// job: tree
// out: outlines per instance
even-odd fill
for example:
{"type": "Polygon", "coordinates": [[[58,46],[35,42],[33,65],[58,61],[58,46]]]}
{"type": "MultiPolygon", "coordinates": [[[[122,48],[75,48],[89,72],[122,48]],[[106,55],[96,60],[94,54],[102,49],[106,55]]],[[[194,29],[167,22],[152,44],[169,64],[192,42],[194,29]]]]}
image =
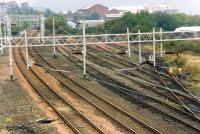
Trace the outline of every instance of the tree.
{"type": "Polygon", "coordinates": [[[56,15],[49,17],[45,20],[45,24],[47,32],[47,34],[52,34],[53,30],[53,25],[52,21],[53,23],[53,17],[55,21],[55,23],[56,34],[75,34],[79,31],[76,29],[74,29],[67,24],[67,20],[65,18],[63,14],[56,14],[56,15]]]}
{"type": "Polygon", "coordinates": [[[105,23],[105,27],[106,31],[108,31],[112,33],[119,33],[126,32],[126,28],[128,27],[131,31],[137,32],[138,30],[142,30],[140,31],[145,32],[152,31],[152,28],[156,26],[156,23],[153,16],[147,12],[142,12],[135,14],[133,14],[129,12],[126,12],[124,16],[116,20],[112,20],[105,23]]]}
{"type": "MultiPolygon", "coordinates": [[[[116,22],[116,20],[108,20],[110,21],[106,21],[104,24],[104,27],[106,32],[111,32],[111,26],[115,24],[116,22]]],[[[117,20],[119,20],[118,18],[117,20]]]]}
{"type": "Polygon", "coordinates": [[[44,16],[47,17],[54,16],[56,14],[49,9],[46,9],[45,13],[44,11],[44,16]]]}
{"type": "Polygon", "coordinates": [[[133,14],[129,12],[127,12],[123,17],[116,20],[112,20],[108,21],[104,24],[105,30],[108,32],[115,33],[119,33],[126,32],[127,27],[128,28],[133,29],[133,28],[136,24],[136,19],[135,14],[133,14]]]}
{"type": "Polygon", "coordinates": [[[123,20],[121,20],[117,22],[112,25],[110,31],[111,29],[111,33],[122,33],[126,32],[127,26],[126,27],[126,22],[123,20]]]}
{"type": "Polygon", "coordinates": [[[200,24],[200,15],[195,15],[193,16],[187,16],[187,24],[190,26],[199,26],[200,24]]]}
{"type": "Polygon", "coordinates": [[[164,30],[171,31],[175,30],[176,28],[184,25],[187,24],[187,16],[186,18],[185,14],[175,14],[161,13],[162,12],[153,14],[155,19],[157,23],[157,27],[160,27],[164,29],[164,30]]]}
{"type": "Polygon", "coordinates": [[[136,25],[137,21],[136,23],[136,18],[135,14],[133,14],[129,12],[125,13],[125,14],[122,18],[122,19],[125,23],[125,26],[131,29],[132,28],[136,25]]]}
{"type": "Polygon", "coordinates": [[[147,32],[152,31],[153,27],[157,26],[156,25],[156,21],[155,21],[153,16],[148,12],[146,11],[141,11],[143,12],[136,13],[136,26],[134,27],[136,31],[137,29],[137,31],[140,30],[142,32],[147,32]]]}

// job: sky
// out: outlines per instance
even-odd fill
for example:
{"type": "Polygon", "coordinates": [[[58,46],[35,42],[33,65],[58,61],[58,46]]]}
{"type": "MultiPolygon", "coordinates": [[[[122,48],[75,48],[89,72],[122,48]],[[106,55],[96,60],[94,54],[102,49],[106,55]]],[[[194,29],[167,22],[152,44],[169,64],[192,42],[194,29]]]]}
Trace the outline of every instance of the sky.
{"type": "MultiPolygon", "coordinates": [[[[180,12],[185,12],[189,14],[200,14],[200,0],[15,0],[18,2],[29,2],[30,4],[31,5],[35,7],[40,7],[49,8],[54,11],[58,12],[62,11],[66,11],[70,10],[75,11],[80,8],[89,4],[98,4],[96,3],[102,4],[109,7],[124,6],[144,5],[153,4],[167,4],[165,3],[173,4],[177,7],[180,12]]],[[[9,0],[0,0],[1,2],[6,1],[11,1],[9,0]]]]}

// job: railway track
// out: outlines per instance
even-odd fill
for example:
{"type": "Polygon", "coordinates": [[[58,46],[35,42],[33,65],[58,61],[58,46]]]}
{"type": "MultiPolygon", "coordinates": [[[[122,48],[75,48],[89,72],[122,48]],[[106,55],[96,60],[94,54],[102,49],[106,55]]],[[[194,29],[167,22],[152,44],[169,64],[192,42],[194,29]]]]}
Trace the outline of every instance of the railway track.
{"type": "MultiPolygon", "coordinates": [[[[91,53],[91,50],[89,50],[87,58],[90,60],[91,58],[94,63],[104,67],[106,67],[113,70],[114,72],[116,69],[120,69],[119,70],[123,68],[130,68],[130,66],[124,66],[122,67],[123,63],[121,66],[120,62],[119,62],[113,58],[108,57],[104,58],[100,58],[99,56],[94,54],[96,52],[91,53]],[[106,66],[103,65],[106,63],[106,66]],[[91,56],[92,58],[88,57],[91,56]],[[97,59],[99,60],[94,60],[97,59]],[[117,63],[112,63],[115,62],[117,63]]],[[[170,93],[170,92],[164,90],[159,88],[151,87],[148,86],[143,83],[136,81],[133,79],[130,79],[136,84],[138,84],[138,86],[139,86],[143,85],[141,86],[145,88],[146,89],[148,89],[147,93],[150,95],[149,89],[156,93],[157,94],[161,95],[162,96],[166,99],[167,97],[167,99],[172,101],[173,102],[178,103],[178,102],[170,93]]],[[[149,74],[143,75],[140,76],[141,71],[139,70],[137,66],[134,66],[134,69],[132,69],[129,71],[124,70],[123,72],[123,70],[121,71],[122,73],[132,77],[153,83],[157,85],[159,83],[156,83],[151,81],[145,80],[148,79],[146,78],[151,79],[152,77],[149,78],[148,75],[149,74]],[[136,75],[134,74],[137,73],[136,75]],[[145,79],[143,78],[146,77],[145,79]]],[[[156,94],[155,96],[157,96],[156,94]]]]}
{"type": "MultiPolygon", "coordinates": [[[[148,73],[150,75],[155,77],[162,85],[163,86],[176,91],[184,93],[189,95],[191,97],[189,97],[186,95],[185,95],[169,90],[171,92],[170,95],[171,96],[176,99],[176,103],[177,102],[183,106],[187,111],[196,116],[199,118],[199,112],[197,111],[200,111],[200,101],[195,97],[186,89],[185,88],[182,84],[175,79],[162,74],[157,71],[156,68],[150,69],[152,68],[142,67],[144,69],[148,70],[148,73]],[[150,72],[151,70],[151,74],[150,72]]],[[[121,60],[118,61],[124,60],[126,59],[121,58],[118,56],[116,57],[121,60]]],[[[129,61],[126,62],[128,62],[133,65],[132,66],[136,65],[136,64],[129,61]]],[[[111,52],[109,51],[107,50],[107,52],[111,52]]],[[[103,49],[102,46],[101,49],[103,49]]],[[[145,71],[146,72],[147,74],[147,71],[145,71]]]]}
{"type": "MultiPolygon", "coordinates": [[[[116,105],[100,96],[90,90],[83,85],[79,83],[71,77],[70,77],[66,74],[62,72],[49,71],[52,75],[56,77],[63,85],[69,87],[69,85],[71,85],[70,89],[75,93],[80,96],[92,105],[96,107],[96,108],[100,110],[116,122],[128,129],[129,131],[133,129],[134,127],[138,128],[137,131],[140,130],[140,131],[136,133],[162,133],[160,132],[154,128],[140,120],[136,117],[125,111],[116,105]],[[101,108],[97,105],[103,105],[101,108]],[[115,111],[111,113],[109,111],[115,111]],[[65,81],[65,82],[63,81],[64,79],[65,81]],[[90,100],[93,99],[93,101],[90,100]]],[[[35,54],[35,59],[39,60],[40,58],[40,62],[41,62],[47,66],[54,69],[59,68],[54,65],[53,65],[42,57],[38,55],[37,54],[37,58],[35,54]]],[[[36,49],[35,51],[34,49],[35,53],[37,53],[36,49]]],[[[134,133],[133,130],[132,133],[134,133]]]]}
{"type": "MultiPolygon", "coordinates": [[[[181,93],[184,93],[182,94],[180,94],[176,92],[170,91],[173,96],[178,100],[179,104],[180,104],[185,107],[186,110],[192,114],[197,116],[199,119],[200,115],[200,100],[195,96],[190,93],[188,89],[186,89],[182,83],[177,80],[174,76],[172,77],[168,76],[167,73],[166,67],[163,62],[164,61],[157,61],[157,64],[159,68],[149,67],[151,68],[144,67],[144,69],[146,69],[152,72],[151,75],[157,76],[158,80],[162,83],[162,85],[170,89],[172,89],[181,93]],[[187,94],[184,96],[182,95],[185,94],[187,94]]],[[[145,55],[145,53],[142,54],[145,55]]]]}
{"type": "MultiPolygon", "coordinates": [[[[135,75],[133,76],[137,75],[136,76],[145,80],[153,83],[162,85],[162,84],[159,80],[159,79],[156,75],[151,73],[150,71],[146,70],[144,70],[140,69],[138,65],[137,64],[133,64],[126,61],[121,57],[118,55],[114,53],[116,52],[112,53],[111,52],[111,51],[104,49],[105,48],[98,45],[92,47],[92,45],[87,47],[92,51],[100,51],[100,52],[104,51],[107,52],[102,54],[109,54],[109,56],[105,57],[113,61],[115,61],[119,63],[120,63],[121,67],[123,65],[124,67],[129,68],[134,68],[134,67],[138,69],[139,73],[135,74],[132,71],[124,70],[131,75],[135,75]],[[149,79],[144,78],[143,76],[145,76],[149,78],[149,79]]],[[[111,49],[110,47],[107,49],[111,49]]]]}
{"type": "MultiPolygon", "coordinates": [[[[191,125],[190,127],[192,128],[191,125]]],[[[199,131],[198,129],[197,131],[199,131]]]]}
{"type": "MultiPolygon", "coordinates": [[[[144,102],[140,101],[144,99],[145,101],[146,97],[147,96],[144,97],[144,96],[140,94],[140,97],[142,96],[145,98],[141,99],[143,98],[135,98],[131,95],[129,95],[133,92],[128,93],[130,92],[125,92],[122,90],[118,90],[120,89],[114,88],[116,89],[115,92],[118,91],[120,91],[120,93],[126,94],[125,97],[128,98],[129,96],[130,100],[129,101],[134,98],[134,102],[135,101],[138,101],[144,105],[147,105],[145,106],[150,107],[155,110],[155,109],[165,115],[169,117],[174,119],[175,120],[184,124],[192,128],[197,130],[199,133],[199,128],[195,128],[194,126],[198,126],[199,124],[199,120],[195,118],[192,116],[195,121],[196,119],[197,123],[197,124],[193,126],[185,122],[180,120],[181,119],[177,119],[176,117],[169,116],[171,115],[164,113],[166,112],[161,111],[158,109],[157,109],[154,107],[146,103],[149,101],[144,102]]],[[[108,80],[106,80],[106,78],[105,79],[107,82],[108,80]]],[[[91,71],[92,70],[88,71],[91,72],[91,71]]],[[[98,74],[99,76],[99,71],[98,74]]],[[[138,95],[139,97],[139,94],[137,94],[138,95]]],[[[88,66],[90,66],[89,64],[88,66]]],[[[105,76],[107,77],[109,76],[105,76]]],[[[76,61],[77,63],[77,60],[76,61]]],[[[80,64],[79,65],[80,67],[80,64]]],[[[97,73],[96,74],[97,76],[97,73]]]]}
{"type": "MultiPolygon", "coordinates": [[[[166,97],[167,97],[173,101],[179,103],[179,100],[178,102],[177,97],[173,97],[175,96],[171,94],[174,92],[167,91],[162,89],[161,91],[160,88],[156,88],[156,89],[155,91],[153,86],[152,90],[153,90],[158,93],[160,93],[166,97]],[[160,90],[160,92],[158,92],[156,91],[160,90]]],[[[152,76],[152,77],[156,77],[157,81],[161,81],[159,82],[166,87],[165,84],[164,80],[163,82],[159,75],[157,76],[154,75],[156,74],[152,75],[154,74],[149,74],[149,71],[148,73],[146,72],[145,71],[146,75],[145,77],[148,77],[148,74],[152,76]]],[[[111,63],[109,62],[116,60],[113,58],[106,58],[108,59],[103,59],[104,62],[106,62],[111,63]]],[[[129,74],[129,71],[128,73],[124,73],[130,76],[134,76],[134,77],[136,76],[132,75],[134,73],[129,74]]],[[[102,60],[102,59],[97,57],[98,56],[94,56],[100,60],[102,60]]],[[[186,97],[180,94],[179,95],[185,98],[186,97]]],[[[118,60],[121,64],[125,64],[123,63],[121,63],[120,60],[118,60]]],[[[108,68],[111,68],[111,66],[108,66],[108,68]]],[[[153,82],[151,82],[155,84],[157,83],[153,82]]],[[[133,66],[136,67],[136,66],[137,65],[133,66]]],[[[132,66],[127,66],[130,67],[132,66]]],[[[88,55],[90,55],[89,53],[88,55]]],[[[119,64],[118,66],[120,66],[119,64]]],[[[115,67],[117,67],[116,65],[115,67]]],[[[139,76],[138,78],[140,78],[139,76]]],[[[149,79],[151,79],[150,77],[149,79]]],[[[150,82],[149,80],[148,82],[150,82]]],[[[142,84],[141,82],[140,84],[142,84]]],[[[143,86],[145,86],[144,84],[143,86]]]]}
{"type": "MultiPolygon", "coordinates": [[[[185,108],[191,113],[195,115],[197,114],[198,117],[200,117],[200,100],[198,99],[189,92],[180,82],[176,80],[174,76],[169,78],[165,77],[159,73],[159,72],[155,67],[156,72],[160,77],[160,79],[165,86],[166,87],[172,89],[176,89],[178,91],[182,92],[191,96],[193,96],[189,99],[185,97],[183,97],[178,94],[171,92],[177,97],[177,101],[178,100],[180,104],[185,105],[185,108]],[[190,110],[191,109],[193,110],[190,110]]],[[[165,67],[164,63],[162,61],[160,66],[165,67]]],[[[165,72],[166,74],[166,70],[162,70],[165,72]]]]}
{"type": "Polygon", "coordinates": [[[99,60],[105,63],[102,64],[108,63],[108,66],[105,67],[110,68],[112,68],[116,70],[121,70],[126,73],[130,75],[131,76],[137,77],[144,80],[149,81],[149,82],[157,84],[161,84],[157,79],[154,79],[156,78],[150,75],[147,75],[147,74],[141,71],[142,72],[139,72],[139,68],[136,66],[135,66],[131,68],[136,68],[134,69],[127,70],[129,69],[126,69],[131,67],[127,65],[128,64],[120,64],[120,62],[116,59],[109,56],[108,56],[105,58],[101,58],[100,54],[96,54],[96,51],[90,46],[88,46],[88,55],[94,57],[99,60]]]}
{"type": "Polygon", "coordinates": [[[92,133],[104,133],[102,130],[93,123],[86,117],[74,107],[65,99],[49,86],[40,78],[39,74],[35,73],[31,68],[30,71],[28,71],[26,69],[25,61],[22,53],[20,49],[21,48],[15,48],[14,53],[14,58],[17,65],[20,70],[24,76],[30,84],[41,97],[45,102],[51,106],[54,111],[73,131],[73,132],[78,134],[94,132],[92,133]]]}

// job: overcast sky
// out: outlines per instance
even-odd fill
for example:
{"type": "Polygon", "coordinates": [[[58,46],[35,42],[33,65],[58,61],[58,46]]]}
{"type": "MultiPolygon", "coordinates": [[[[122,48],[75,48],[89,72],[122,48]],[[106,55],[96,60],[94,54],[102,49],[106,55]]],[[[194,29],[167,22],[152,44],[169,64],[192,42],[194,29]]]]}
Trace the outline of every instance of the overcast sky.
{"type": "MultiPolygon", "coordinates": [[[[179,11],[184,12],[191,14],[200,14],[200,0],[17,0],[15,1],[22,2],[26,1],[29,2],[32,6],[39,7],[43,7],[52,9],[52,10],[57,12],[62,11],[66,11],[70,10],[74,11],[77,10],[77,9],[89,4],[94,4],[98,3],[103,4],[110,7],[121,6],[142,5],[153,4],[161,4],[166,3],[175,4],[179,11]]],[[[0,0],[1,1],[11,1],[9,0],[0,0]]]]}

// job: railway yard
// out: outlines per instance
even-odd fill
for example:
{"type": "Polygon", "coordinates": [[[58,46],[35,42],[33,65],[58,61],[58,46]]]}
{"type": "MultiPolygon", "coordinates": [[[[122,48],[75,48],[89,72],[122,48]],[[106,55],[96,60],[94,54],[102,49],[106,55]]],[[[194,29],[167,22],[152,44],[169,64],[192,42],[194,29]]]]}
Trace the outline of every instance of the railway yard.
{"type": "MultiPolygon", "coordinates": [[[[38,107],[38,115],[34,112],[28,112],[35,122],[33,123],[34,127],[29,127],[30,133],[42,133],[41,128],[45,129],[45,133],[83,133],[87,134],[92,133],[125,133],[144,134],[148,133],[157,134],[175,134],[196,134],[200,133],[200,100],[198,96],[198,92],[191,93],[190,86],[181,82],[172,76],[168,76],[166,69],[160,68],[166,66],[161,60],[157,60],[158,68],[148,64],[141,65],[137,64],[138,55],[137,46],[132,45],[133,58],[128,58],[127,54],[117,54],[117,52],[125,50],[128,46],[125,44],[100,44],[96,45],[87,45],[87,55],[86,57],[87,75],[82,77],[83,63],[81,50],[83,46],[60,46],[56,47],[56,55],[53,55],[53,47],[28,47],[29,57],[34,63],[27,71],[25,47],[16,47],[12,49],[14,64],[15,83],[26,92],[25,96],[31,102],[34,107],[38,107]],[[43,116],[46,120],[40,120],[43,116]],[[31,131],[33,129],[37,127],[36,131],[31,131]]],[[[6,126],[12,132],[23,133],[21,128],[16,129],[6,126]]],[[[148,52],[143,51],[141,55],[148,57],[148,52]]],[[[25,43],[19,39],[16,43],[19,45],[25,43]]]]}

